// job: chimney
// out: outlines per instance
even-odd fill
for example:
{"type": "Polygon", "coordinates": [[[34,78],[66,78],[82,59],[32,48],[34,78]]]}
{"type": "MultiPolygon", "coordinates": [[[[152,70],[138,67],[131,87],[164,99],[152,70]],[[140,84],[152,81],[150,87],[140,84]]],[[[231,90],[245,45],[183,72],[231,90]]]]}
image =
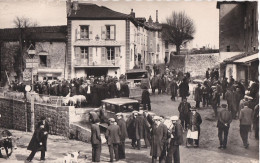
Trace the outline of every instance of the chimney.
{"type": "Polygon", "coordinates": [[[76,0],[72,2],[72,6],[74,11],[75,11],[79,10],[79,5],[78,0],[76,0]]]}
{"type": "Polygon", "coordinates": [[[135,11],[134,13],[132,8],[131,11],[130,15],[134,18],[135,18],[135,11]]]}
{"type": "Polygon", "coordinates": [[[72,5],[71,0],[67,0],[69,1],[66,1],[66,8],[67,16],[70,16],[71,14],[72,5]]]}
{"type": "Polygon", "coordinates": [[[160,23],[158,21],[158,10],[156,10],[156,23],[160,23]]]}
{"type": "Polygon", "coordinates": [[[148,20],[148,24],[149,22],[150,24],[154,22],[153,21],[151,15],[150,16],[148,20]]]}

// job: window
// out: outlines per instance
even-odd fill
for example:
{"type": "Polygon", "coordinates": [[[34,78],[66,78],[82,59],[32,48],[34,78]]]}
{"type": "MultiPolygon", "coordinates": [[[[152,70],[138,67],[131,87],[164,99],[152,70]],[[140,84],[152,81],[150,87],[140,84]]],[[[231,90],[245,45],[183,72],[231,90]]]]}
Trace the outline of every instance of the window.
{"type": "Polygon", "coordinates": [[[106,39],[115,39],[115,26],[113,25],[106,25],[106,39]]]}
{"type": "Polygon", "coordinates": [[[80,38],[83,39],[89,39],[89,26],[80,26],[80,38]]]}
{"type": "Polygon", "coordinates": [[[160,47],[158,43],[157,46],[157,52],[160,52],[160,47]]]}
{"type": "Polygon", "coordinates": [[[115,58],[115,48],[113,47],[106,47],[107,55],[107,60],[114,60],[115,58]]]}
{"type": "Polygon", "coordinates": [[[230,52],[230,46],[227,46],[227,52],[230,52]]]}
{"type": "Polygon", "coordinates": [[[165,49],[168,49],[168,42],[166,40],[165,45],[165,49]]]}
{"type": "Polygon", "coordinates": [[[80,47],[81,52],[80,53],[80,58],[83,59],[88,59],[88,47],[80,47]]]}
{"type": "Polygon", "coordinates": [[[39,55],[40,61],[40,66],[43,67],[47,67],[47,55],[39,55]]]}

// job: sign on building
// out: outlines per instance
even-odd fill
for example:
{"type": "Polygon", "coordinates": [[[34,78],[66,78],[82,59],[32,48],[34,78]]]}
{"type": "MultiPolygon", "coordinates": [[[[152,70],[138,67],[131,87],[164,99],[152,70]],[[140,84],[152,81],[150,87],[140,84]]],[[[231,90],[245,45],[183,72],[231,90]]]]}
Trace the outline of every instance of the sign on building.
{"type": "Polygon", "coordinates": [[[39,63],[38,59],[26,59],[26,68],[37,68],[39,64],[39,63]]]}
{"type": "Polygon", "coordinates": [[[31,69],[25,69],[23,73],[23,81],[26,82],[31,81],[31,77],[32,73],[31,75],[31,69]]]}

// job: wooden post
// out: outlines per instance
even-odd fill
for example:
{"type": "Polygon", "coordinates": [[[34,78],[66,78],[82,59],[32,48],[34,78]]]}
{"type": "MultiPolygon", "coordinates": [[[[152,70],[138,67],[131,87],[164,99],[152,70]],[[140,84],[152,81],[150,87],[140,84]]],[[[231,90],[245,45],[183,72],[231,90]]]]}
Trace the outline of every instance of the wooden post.
{"type": "Polygon", "coordinates": [[[27,122],[28,124],[27,119],[27,98],[25,95],[25,102],[24,100],[25,104],[24,107],[25,105],[25,128],[26,126],[25,131],[28,132],[28,126],[27,122]]]}
{"type": "Polygon", "coordinates": [[[34,124],[35,120],[34,116],[35,118],[34,113],[34,94],[32,91],[31,96],[31,132],[34,132],[35,128],[35,124],[34,126],[35,122],[34,124]]]}

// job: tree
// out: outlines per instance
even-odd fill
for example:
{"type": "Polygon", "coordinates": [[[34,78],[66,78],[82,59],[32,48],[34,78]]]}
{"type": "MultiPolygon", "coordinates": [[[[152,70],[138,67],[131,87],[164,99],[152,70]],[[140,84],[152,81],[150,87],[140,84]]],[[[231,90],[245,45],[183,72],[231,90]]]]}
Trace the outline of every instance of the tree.
{"type": "Polygon", "coordinates": [[[18,77],[19,77],[20,81],[22,78],[22,73],[25,68],[25,54],[27,49],[25,48],[24,47],[29,40],[27,39],[29,38],[31,34],[28,30],[29,27],[34,27],[38,26],[38,23],[36,21],[32,21],[28,18],[24,17],[19,17],[17,15],[13,21],[15,28],[18,28],[19,30],[19,50],[16,56],[14,56],[16,61],[14,67],[18,77]]]}
{"type": "Polygon", "coordinates": [[[166,20],[166,24],[164,24],[162,31],[162,39],[167,42],[176,46],[176,51],[178,56],[180,53],[180,49],[182,45],[187,43],[188,42],[193,39],[193,36],[195,32],[195,27],[192,19],[185,14],[185,12],[176,12],[174,11],[171,16],[169,16],[166,20]]]}

